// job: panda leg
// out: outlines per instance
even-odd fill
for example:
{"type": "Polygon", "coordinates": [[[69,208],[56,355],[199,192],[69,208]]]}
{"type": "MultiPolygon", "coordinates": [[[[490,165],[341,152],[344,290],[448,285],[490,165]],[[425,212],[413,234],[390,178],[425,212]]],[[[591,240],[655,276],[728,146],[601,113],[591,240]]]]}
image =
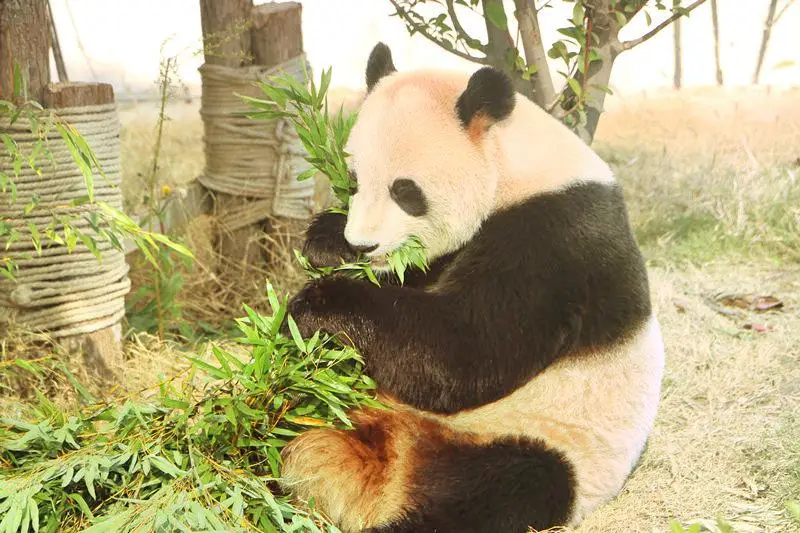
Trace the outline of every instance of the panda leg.
{"type": "Polygon", "coordinates": [[[565,458],[539,441],[526,439],[503,439],[487,444],[475,444],[455,441],[447,443],[417,469],[410,492],[417,505],[411,505],[405,517],[397,521],[367,530],[372,533],[523,533],[530,527],[540,530],[568,524],[575,495],[575,484],[572,468],[565,458]]]}
{"type": "Polygon", "coordinates": [[[478,436],[454,431],[413,411],[398,408],[390,411],[369,409],[350,413],[356,429],[349,431],[322,429],[305,432],[284,449],[282,486],[304,501],[314,500],[316,506],[346,532],[401,533],[525,533],[531,526],[539,530],[566,524],[570,520],[575,492],[573,469],[564,457],[537,439],[505,438],[487,442],[478,436]]]}

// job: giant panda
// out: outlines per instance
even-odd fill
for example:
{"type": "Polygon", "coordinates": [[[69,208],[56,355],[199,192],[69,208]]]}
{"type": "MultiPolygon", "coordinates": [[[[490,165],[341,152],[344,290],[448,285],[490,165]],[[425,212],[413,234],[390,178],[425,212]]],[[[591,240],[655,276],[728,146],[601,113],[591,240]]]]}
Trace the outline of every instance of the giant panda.
{"type": "Polygon", "coordinates": [[[371,51],[366,68],[366,94],[346,148],[357,187],[347,215],[329,212],[316,216],[307,230],[304,253],[313,264],[330,266],[362,256],[386,271],[386,256],[413,234],[424,243],[430,268],[399,283],[374,284],[335,275],[311,282],[290,300],[289,309],[304,336],[319,329],[340,335],[358,349],[387,409],[364,409],[351,413],[355,430],[313,429],[296,438],[283,451],[282,487],[326,515],[345,532],[515,533],[576,524],[596,508],[616,496],[636,464],[653,425],[659,400],[664,360],[662,336],[651,306],[646,268],[629,226],[624,196],[609,166],[565,126],[513,90],[507,75],[487,66],[470,75],[436,70],[398,72],[388,46],[380,43],[371,51]]]}

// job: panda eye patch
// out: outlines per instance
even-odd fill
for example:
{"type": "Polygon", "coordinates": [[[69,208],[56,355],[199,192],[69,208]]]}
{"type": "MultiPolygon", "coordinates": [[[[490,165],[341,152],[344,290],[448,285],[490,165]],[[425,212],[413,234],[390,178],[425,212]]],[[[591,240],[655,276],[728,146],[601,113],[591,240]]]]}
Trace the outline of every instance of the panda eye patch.
{"type": "Polygon", "coordinates": [[[406,178],[399,178],[394,181],[390,188],[390,196],[404,212],[412,216],[419,217],[427,214],[427,201],[421,189],[413,180],[406,178]]]}

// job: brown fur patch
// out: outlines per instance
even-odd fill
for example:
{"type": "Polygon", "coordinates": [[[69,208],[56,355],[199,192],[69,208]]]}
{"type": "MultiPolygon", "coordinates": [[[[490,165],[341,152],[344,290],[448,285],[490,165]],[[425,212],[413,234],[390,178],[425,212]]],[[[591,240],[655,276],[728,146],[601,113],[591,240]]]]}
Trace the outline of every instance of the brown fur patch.
{"type": "Polygon", "coordinates": [[[418,469],[421,456],[418,447],[421,442],[429,443],[422,455],[436,452],[429,447],[440,441],[434,437],[448,431],[435,421],[426,419],[410,410],[399,407],[398,410],[366,409],[350,413],[355,429],[350,431],[325,429],[306,432],[287,446],[283,454],[284,464],[282,486],[304,501],[314,499],[317,508],[328,516],[344,531],[359,531],[363,528],[385,523],[400,516],[409,500],[409,483],[414,470],[418,469]]]}

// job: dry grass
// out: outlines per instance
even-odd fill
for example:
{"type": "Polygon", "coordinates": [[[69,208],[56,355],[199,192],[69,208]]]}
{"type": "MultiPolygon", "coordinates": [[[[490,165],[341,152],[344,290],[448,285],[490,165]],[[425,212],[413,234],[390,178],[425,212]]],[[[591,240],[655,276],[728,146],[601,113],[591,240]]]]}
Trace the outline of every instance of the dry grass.
{"type": "Polygon", "coordinates": [[[800,428],[797,424],[800,412],[800,284],[800,268],[733,268],[721,266],[675,272],[663,269],[651,270],[654,301],[663,329],[667,353],[667,365],[661,405],[656,427],[641,463],[619,497],[587,520],[580,531],[638,532],[664,531],[670,519],[713,522],[720,515],[741,531],[800,531],[800,524],[791,525],[784,502],[800,493],[800,428]],[[731,317],[720,313],[710,301],[718,292],[780,295],[785,307],[779,311],[765,314],[743,313],[731,317]],[[754,322],[775,328],[761,334],[744,327],[754,322]]]}
{"type": "Polygon", "coordinates": [[[616,104],[602,121],[597,137],[598,149],[615,167],[625,188],[637,237],[651,259],[660,264],[689,261],[697,264],[720,259],[800,260],[800,146],[800,91],[768,95],[762,91],[751,90],[727,94],[717,90],[674,93],[670,92],[658,99],[636,99],[616,104]]]}
{"type": "MultiPolygon", "coordinates": [[[[146,204],[145,196],[148,192],[147,179],[152,170],[152,155],[156,138],[157,108],[153,102],[123,106],[120,111],[121,129],[121,152],[122,184],[124,204],[129,213],[136,211],[146,204]]],[[[158,173],[159,183],[173,186],[187,184],[199,176],[204,169],[203,136],[202,123],[198,114],[199,106],[197,102],[188,103],[177,102],[168,104],[167,112],[169,120],[165,122],[158,173]]]]}
{"type": "MultiPolygon", "coordinates": [[[[628,196],[632,221],[650,264],[653,296],[665,336],[668,362],[660,413],[645,456],[620,496],[586,521],[581,532],[634,532],[667,531],[669,519],[712,522],[718,515],[734,523],[737,531],[800,531],[800,525],[791,523],[783,505],[790,499],[800,499],[800,190],[797,178],[800,147],[800,103],[796,92],[768,95],[758,91],[724,93],[715,89],[613,101],[596,137],[599,150],[616,166],[628,196]],[[783,300],[784,308],[764,314],[722,312],[710,299],[718,292],[770,294],[783,300]],[[772,328],[760,334],[745,325],[766,323],[772,328]]],[[[242,301],[257,308],[265,305],[263,285],[267,276],[289,292],[302,281],[285,246],[269,268],[244,270],[218,256],[209,237],[215,220],[203,216],[192,224],[187,238],[198,257],[198,266],[185,276],[184,307],[191,320],[218,321],[239,316],[242,301]]],[[[202,171],[201,123],[195,105],[171,105],[161,176],[162,183],[187,183],[202,171]]],[[[171,375],[185,367],[176,347],[139,334],[128,341],[124,390],[132,394],[154,384],[157,374],[171,375]]],[[[124,187],[129,206],[141,203],[140,174],[147,175],[155,122],[153,109],[123,112],[124,187]]],[[[266,236],[253,245],[270,247],[266,236]]],[[[134,272],[139,280],[146,271],[139,269],[134,272]]],[[[20,403],[9,396],[6,406],[20,403]]]]}

